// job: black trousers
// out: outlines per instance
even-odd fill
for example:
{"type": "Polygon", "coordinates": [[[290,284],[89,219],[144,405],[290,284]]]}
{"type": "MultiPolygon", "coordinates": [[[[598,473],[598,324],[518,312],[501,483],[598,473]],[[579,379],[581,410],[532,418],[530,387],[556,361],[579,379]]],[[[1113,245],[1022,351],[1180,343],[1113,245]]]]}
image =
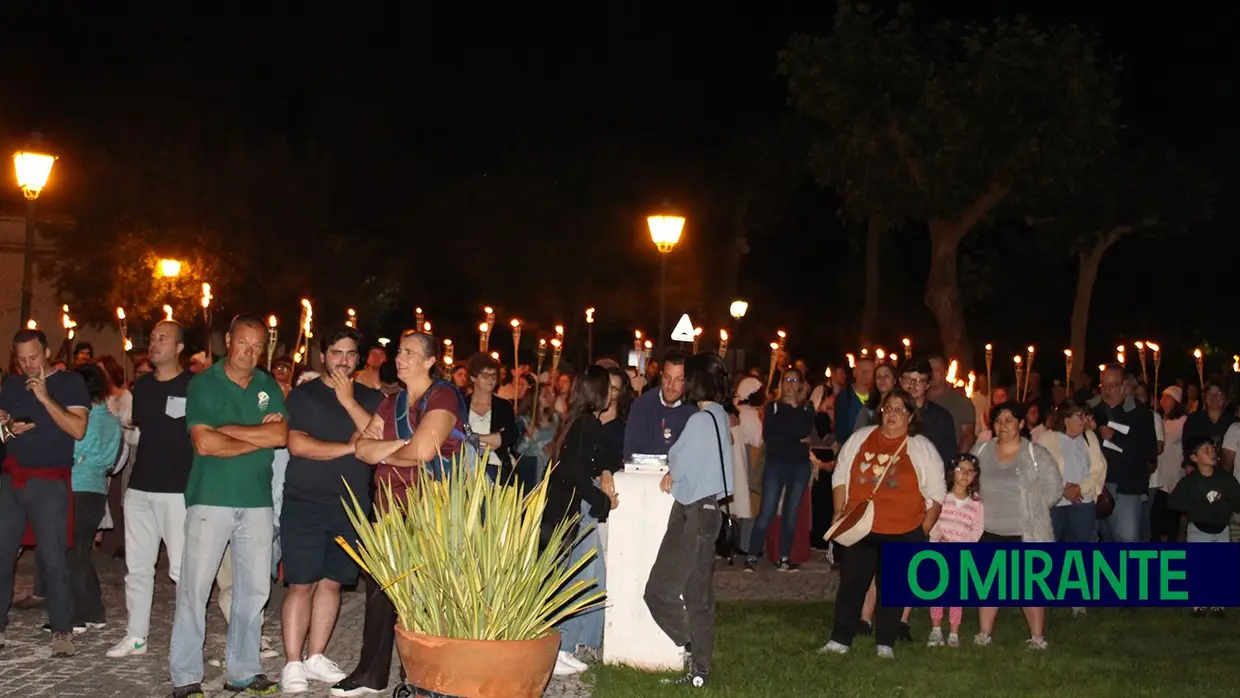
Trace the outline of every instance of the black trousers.
{"type": "Polygon", "coordinates": [[[374,579],[366,577],[367,595],[361,650],[358,665],[346,680],[351,680],[366,687],[381,690],[387,686],[391,668],[391,663],[395,640],[395,626],[398,620],[396,610],[381,587],[374,579]]]}
{"type": "Polygon", "coordinates": [[[719,505],[715,497],[711,496],[690,504],[673,503],[667,529],[645,587],[644,598],[654,621],[677,646],[691,645],[691,658],[694,673],[709,674],[713,652],[715,624],[715,607],[713,581],[715,545],[722,521],[719,505]]]}
{"type": "Polygon", "coordinates": [[[73,497],[74,502],[73,547],[68,552],[69,579],[73,604],[73,621],[77,624],[106,622],[106,613],[102,602],[100,583],[93,561],[94,537],[103,517],[108,500],[106,495],[88,492],[74,492],[73,497]]]}
{"type": "Polygon", "coordinates": [[[841,578],[835,601],[834,624],[830,639],[846,646],[851,644],[857,632],[865,599],[872,579],[876,585],[876,606],[874,622],[876,645],[891,647],[895,645],[900,619],[903,609],[897,606],[889,607],[883,604],[881,586],[882,577],[881,548],[883,544],[891,542],[925,542],[928,536],[920,525],[912,530],[901,534],[885,534],[871,533],[849,549],[841,564],[841,578]]]}

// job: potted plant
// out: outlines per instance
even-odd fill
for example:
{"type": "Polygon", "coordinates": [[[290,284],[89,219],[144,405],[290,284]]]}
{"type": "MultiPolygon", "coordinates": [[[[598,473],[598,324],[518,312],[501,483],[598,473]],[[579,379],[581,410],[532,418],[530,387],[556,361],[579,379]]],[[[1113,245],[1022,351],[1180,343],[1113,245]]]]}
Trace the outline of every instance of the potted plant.
{"type": "MultiPolygon", "coordinates": [[[[543,693],[555,665],[560,640],[555,626],[568,616],[601,605],[605,592],[595,589],[595,580],[569,582],[598,553],[594,549],[575,564],[568,565],[569,546],[539,546],[539,534],[547,497],[546,480],[529,491],[490,481],[485,472],[485,454],[467,456],[476,463],[456,462],[447,479],[418,478],[402,502],[388,486],[377,494],[378,513],[372,522],[352,491],[346,509],[357,534],[357,548],[338,538],[347,553],[383,588],[397,610],[396,644],[408,681],[422,690],[464,698],[536,698],[543,693]]],[[[572,516],[557,526],[554,540],[562,540],[576,520],[572,516]]]]}

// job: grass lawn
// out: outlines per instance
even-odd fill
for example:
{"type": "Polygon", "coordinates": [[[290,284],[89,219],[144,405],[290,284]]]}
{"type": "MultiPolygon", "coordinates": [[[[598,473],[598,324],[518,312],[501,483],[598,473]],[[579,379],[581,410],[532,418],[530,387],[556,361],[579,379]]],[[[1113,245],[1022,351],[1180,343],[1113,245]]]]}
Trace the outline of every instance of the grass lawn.
{"type": "MultiPolygon", "coordinates": [[[[897,643],[895,661],[877,660],[872,637],[858,637],[847,656],[821,656],[814,651],[826,642],[832,608],[827,602],[720,602],[710,696],[890,696],[996,698],[1007,696],[1101,697],[1184,696],[1195,698],[1240,694],[1240,663],[1235,660],[1240,612],[1233,609],[1228,619],[1192,619],[1187,609],[1090,610],[1088,617],[1074,621],[1067,609],[1052,609],[1048,621],[1049,650],[1038,653],[1024,649],[1027,632],[1019,609],[1001,609],[992,646],[980,648],[970,644],[976,629],[976,612],[966,608],[961,648],[927,648],[923,642],[929,629],[928,610],[918,608],[911,619],[917,644],[897,643]]],[[[691,693],[691,689],[661,686],[658,676],[616,666],[593,668],[586,677],[595,684],[593,698],[650,698],[691,693]]]]}

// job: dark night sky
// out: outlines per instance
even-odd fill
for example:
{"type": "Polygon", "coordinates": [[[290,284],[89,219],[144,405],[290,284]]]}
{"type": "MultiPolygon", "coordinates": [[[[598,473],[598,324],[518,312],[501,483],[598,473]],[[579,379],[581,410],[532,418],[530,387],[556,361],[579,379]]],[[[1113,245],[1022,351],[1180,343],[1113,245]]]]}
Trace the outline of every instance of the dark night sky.
{"type": "MultiPolygon", "coordinates": [[[[570,150],[582,143],[608,142],[643,154],[650,164],[650,187],[657,188],[672,173],[698,167],[731,139],[777,120],[784,110],[783,86],[774,72],[775,52],[793,32],[824,33],[830,26],[831,2],[746,2],[674,11],[649,3],[624,4],[624,9],[493,14],[482,4],[451,18],[436,10],[277,14],[261,10],[241,15],[185,15],[104,9],[7,20],[0,30],[5,59],[0,65],[0,136],[13,137],[37,129],[65,147],[109,142],[117,133],[160,129],[194,115],[228,130],[342,144],[375,154],[373,205],[383,207],[383,182],[398,191],[403,182],[395,173],[418,169],[425,182],[437,172],[483,171],[523,147],[570,150]]],[[[1096,17],[1069,14],[1080,2],[950,2],[954,19],[1026,13],[1038,20],[1079,23],[1102,33],[1106,51],[1124,56],[1122,117],[1138,141],[1159,147],[1173,146],[1213,167],[1220,190],[1216,222],[1172,242],[1129,241],[1115,250],[1104,265],[1094,308],[1114,308],[1119,294],[1139,284],[1138,301],[1153,311],[1136,320],[1096,314],[1094,344],[1106,346],[1125,333],[1176,334],[1240,346],[1240,335],[1225,318],[1215,273],[1199,273],[1205,254],[1220,260],[1240,252],[1233,230],[1237,189],[1232,163],[1238,147],[1234,123],[1237,11],[1234,2],[1192,2],[1193,12],[1101,2],[1096,17]],[[1202,307],[1187,308],[1183,295],[1207,298],[1202,307]]],[[[782,233],[755,243],[743,284],[774,286],[783,306],[774,322],[825,319],[819,304],[832,295],[832,277],[844,244],[829,195],[807,185],[782,233]]],[[[1038,285],[1000,289],[1049,339],[1066,340],[1067,304],[1061,289],[1075,274],[1067,258],[1021,263],[1013,276],[1038,285]]],[[[928,322],[920,301],[924,264],[917,259],[906,264],[912,278],[892,283],[899,297],[884,301],[909,324],[928,322]]],[[[1010,329],[1012,322],[976,323],[974,334],[1010,329]]],[[[922,2],[918,8],[929,13],[949,4],[922,2]]]]}

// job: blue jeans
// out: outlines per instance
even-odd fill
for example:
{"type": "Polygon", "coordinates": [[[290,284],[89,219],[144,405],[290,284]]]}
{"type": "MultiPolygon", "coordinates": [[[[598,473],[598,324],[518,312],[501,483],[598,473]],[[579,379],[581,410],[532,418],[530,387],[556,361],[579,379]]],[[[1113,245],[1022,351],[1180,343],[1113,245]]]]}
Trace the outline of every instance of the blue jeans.
{"type": "Polygon", "coordinates": [[[202,682],[203,676],[203,650],[208,599],[226,547],[231,545],[233,585],[225,664],[228,682],[243,682],[263,672],[259,657],[261,641],[262,613],[270,595],[273,524],[272,508],[236,508],[196,505],[186,509],[185,538],[170,651],[170,674],[174,686],[183,686],[202,682]]]}
{"type": "Polygon", "coordinates": [[[281,514],[286,473],[290,455],[287,449],[275,449],[273,459],[273,478],[272,482],[273,502],[273,519],[275,523],[275,528],[273,534],[273,545],[271,575],[272,579],[279,579],[279,564],[282,559],[282,551],[279,533],[279,523],[281,519],[281,514]]]}
{"type": "Polygon", "coordinates": [[[777,462],[768,459],[764,467],[760,511],[754,523],[747,554],[752,557],[759,557],[763,550],[768,529],[779,508],[781,493],[783,496],[783,509],[781,514],[780,559],[790,555],[795,536],[799,507],[804,497],[812,473],[808,462],[777,462]]]}
{"type": "Polygon", "coordinates": [[[1056,541],[1070,543],[1090,543],[1095,542],[1097,529],[1096,512],[1096,505],[1091,502],[1081,504],[1052,507],[1050,511],[1051,520],[1056,541]]]}
{"type": "Polygon", "coordinates": [[[1140,542],[1148,542],[1152,540],[1152,531],[1151,527],[1152,517],[1152,513],[1158,488],[1149,488],[1145,502],[1144,500],[1140,524],[1140,542]]]}
{"type": "Polygon", "coordinates": [[[12,599],[15,564],[28,523],[32,527],[37,543],[34,552],[37,559],[36,574],[44,580],[48,619],[55,632],[70,632],[74,621],[68,557],[70,536],[67,520],[70,497],[68,483],[51,479],[29,478],[22,488],[13,487],[11,475],[0,475],[0,632],[4,632],[12,599]]]}
{"type": "Polygon", "coordinates": [[[1111,516],[1101,521],[1100,529],[1101,537],[1104,542],[1139,542],[1141,531],[1141,519],[1145,504],[1146,495],[1138,494],[1118,494],[1116,483],[1107,483],[1106,488],[1113,496],[1115,503],[1114,509],[1111,516]]]}
{"type": "MultiPolygon", "coordinates": [[[[604,610],[601,606],[571,616],[560,623],[559,628],[561,634],[560,651],[574,652],[579,645],[597,649],[602,647],[604,624],[604,610]]],[[[598,530],[594,528],[577,543],[571,552],[568,565],[574,564],[592,550],[596,551],[595,557],[567,584],[595,579],[595,585],[587,593],[606,589],[606,570],[598,530]]],[[[583,529],[598,522],[589,512],[589,505],[582,502],[580,524],[583,529]]]]}

